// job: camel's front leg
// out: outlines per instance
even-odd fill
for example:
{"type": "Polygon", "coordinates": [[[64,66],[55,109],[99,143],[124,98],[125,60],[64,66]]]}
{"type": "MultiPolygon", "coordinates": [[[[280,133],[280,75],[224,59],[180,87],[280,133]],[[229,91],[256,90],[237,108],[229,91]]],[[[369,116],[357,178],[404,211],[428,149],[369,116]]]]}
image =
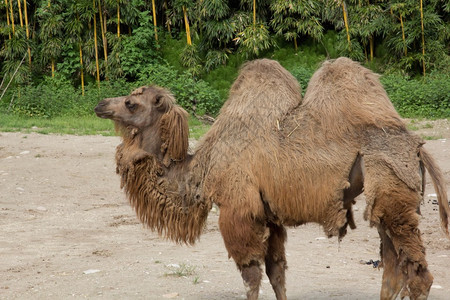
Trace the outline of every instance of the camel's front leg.
{"type": "Polygon", "coordinates": [[[268,226],[270,230],[270,235],[268,241],[268,248],[267,253],[265,258],[266,272],[278,300],[286,300],[285,275],[285,271],[287,268],[285,253],[285,248],[284,244],[287,236],[286,231],[284,227],[269,223],[268,226]]]}
{"type": "Polygon", "coordinates": [[[261,265],[263,264],[267,249],[267,239],[269,235],[269,231],[261,221],[249,216],[242,216],[240,212],[232,208],[225,207],[221,207],[220,210],[219,224],[220,230],[224,240],[225,245],[229,254],[235,261],[244,281],[247,291],[247,299],[255,300],[258,299],[260,284],[262,276],[261,265]]]}

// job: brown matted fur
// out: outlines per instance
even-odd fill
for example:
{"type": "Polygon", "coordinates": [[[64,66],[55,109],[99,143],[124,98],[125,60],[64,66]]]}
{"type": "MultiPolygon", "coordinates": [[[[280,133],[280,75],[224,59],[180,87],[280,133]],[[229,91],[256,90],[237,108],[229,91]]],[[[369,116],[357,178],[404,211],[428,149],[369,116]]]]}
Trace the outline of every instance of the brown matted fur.
{"type": "Polygon", "coordinates": [[[424,192],[423,166],[429,171],[437,192],[442,226],[448,235],[448,201],[441,172],[431,157],[422,147],[423,141],[407,129],[392,105],[376,74],[345,57],[324,63],[311,79],[303,102],[298,81],[277,62],[265,59],[252,61],[243,66],[215,123],[199,143],[193,155],[187,154],[187,114],[178,106],[168,91],[158,87],[143,87],[126,97],[106,99],[97,105],[96,112],[100,117],[113,119],[122,129],[123,141],[116,152],[117,170],[122,179],[122,184],[141,221],[176,242],[194,243],[201,233],[213,201],[220,207],[219,227],[229,254],[235,261],[248,288],[247,298],[257,299],[263,263],[278,300],[286,299],[285,288],[286,257],[284,247],[286,232],[284,227],[313,222],[321,224],[328,236],[344,237],[347,227],[355,228],[352,211],[355,197],[364,191],[367,203],[365,216],[379,231],[384,269],[381,299],[393,299],[401,292],[415,299],[427,296],[433,279],[427,268],[425,249],[420,237],[417,210],[424,192]]]}

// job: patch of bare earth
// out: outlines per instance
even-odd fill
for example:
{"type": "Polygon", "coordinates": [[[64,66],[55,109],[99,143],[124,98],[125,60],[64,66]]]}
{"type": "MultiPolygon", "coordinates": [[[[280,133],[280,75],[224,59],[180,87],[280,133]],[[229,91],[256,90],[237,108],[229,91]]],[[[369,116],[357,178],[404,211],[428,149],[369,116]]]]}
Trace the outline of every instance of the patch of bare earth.
{"type": "MultiPolygon", "coordinates": [[[[218,212],[211,212],[204,234],[195,246],[176,245],[159,237],[139,224],[123,193],[119,188],[119,177],[115,174],[114,151],[120,139],[116,137],[88,136],[67,136],[12,133],[0,133],[0,299],[7,299],[207,299],[243,299],[245,291],[241,278],[232,260],[228,259],[217,225],[218,212]]],[[[327,239],[318,225],[312,224],[288,229],[287,252],[288,256],[287,293],[289,299],[377,299],[380,289],[382,271],[362,262],[379,259],[379,240],[377,232],[362,219],[365,202],[362,198],[357,201],[355,215],[358,228],[349,232],[340,244],[336,238],[327,239]]],[[[446,239],[440,228],[433,187],[428,183],[425,201],[422,206],[421,229],[427,249],[427,257],[431,271],[435,278],[430,299],[447,299],[450,292],[450,241],[446,239]]],[[[450,189],[450,134],[448,121],[433,121],[432,127],[417,128],[417,133],[440,138],[426,141],[425,147],[434,155],[445,174],[448,193],[450,189]]],[[[264,275],[261,291],[261,299],[275,299],[268,280],[264,275]]]]}

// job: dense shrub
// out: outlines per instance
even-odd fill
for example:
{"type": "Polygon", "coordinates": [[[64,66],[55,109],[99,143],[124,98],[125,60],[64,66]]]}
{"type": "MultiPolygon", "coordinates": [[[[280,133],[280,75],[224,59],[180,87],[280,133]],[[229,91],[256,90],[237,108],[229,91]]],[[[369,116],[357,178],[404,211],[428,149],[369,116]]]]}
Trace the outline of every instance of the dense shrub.
{"type": "Polygon", "coordinates": [[[202,80],[195,81],[189,73],[181,73],[177,71],[172,67],[166,63],[161,63],[159,64],[151,64],[141,71],[139,75],[139,85],[144,85],[155,84],[169,89],[174,95],[178,103],[186,109],[199,115],[205,114],[205,113],[214,115],[217,114],[223,103],[217,90],[213,89],[208,83],[202,80]]]}
{"type": "Polygon", "coordinates": [[[18,87],[11,89],[2,101],[0,106],[3,111],[9,110],[16,115],[31,117],[51,118],[57,116],[79,116],[92,115],[94,108],[101,99],[126,95],[139,86],[155,84],[168,89],[173,93],[178,103],[189,111],[201,115],[207,113],[213,115],[217,114],[222,104],[218,91],[210,87],[208,83],[201,80],[195,81],[190,74],[186,73],[181,74],[172,67],[165,63],[159,64],[148,64],[146,68],[141,69],[136,82],[127,82],[123,79],[104,81],[99,86],[94,82],[88,84],[85,89],[85,93],[83,97],[80,88],[75,89],[71,81],[62,76],[45,77],[43,81],[36,86],[32,85],[18,87]],[[10,109],[11,98],[13,101],[10,109]]]}
{"type": "Polygon", "coordinates": [[[100,100],[104,98],[118,96],[130,93],[132,85],[122,80],[114,81],[104,81],[99,87],[94,83],[89,84],[86,88],[85,93],[83,97],[80,89],[76,90],[73,86],[71,81],[63,77],[58,75],[54,77],[45,77],[43,81],[36,86],[30,85],[14,89],[16,92],[10,92],[2,103],[3,110],[8,110],[17,115],[29,117],[33,117],[50,118],[58,116],[84,116],[93,114],[93,109],[100,100]],[[13,101],[10,109],[7,103],[11,103],[11,97],[13,101]]]}
{"type": "Polygon", "coordinates": [[[381,81],[396,109],[404,117],[416,117],[439,118],[450,118],[450,75],[446,74],[432,74],[420,80],[410,79],[401,75],[393,74],[381,76],[381,81]]]}
{"type": "Polygon", "coordinates": [[[11,112],[23,116],[48,118],[63,114],[72,108],[76,97],[76,93],[70,81],[61,76],[55,76],[55,78],[47,77],[41,83],[36,86],[30,85],[22,87],[16,89],[14,93],[10,94],[11,112]]]}
{"type": "Polygon", "coordinates": [[[314,70],[310,68],[301,67],[297,67],[291,71],[292,75],[299,81],[302,91],[302,95],[304,95],[306,91],[308,84],[308,83],[314,72],[314,70]]]}

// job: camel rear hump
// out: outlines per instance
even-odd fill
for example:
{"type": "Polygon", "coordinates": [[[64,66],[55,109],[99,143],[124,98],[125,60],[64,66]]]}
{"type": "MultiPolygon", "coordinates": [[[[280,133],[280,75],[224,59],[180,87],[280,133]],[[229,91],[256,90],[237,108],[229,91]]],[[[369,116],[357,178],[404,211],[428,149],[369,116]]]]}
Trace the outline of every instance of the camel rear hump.
{"type": "Polygon", "coordinates": [[[382,85],[378,79],[379,75],[362,66],[358,63],[344,57],[334,60],[330,60],[323,63],[322,67],[314,73],[309,83],[302,105],[318,118],[325,131],[333,135],[340,132],[354,131],[354,128],[373,126],[378,128],[387,127],[404,128],[405,126],[399,115],[396,111],[382,85]]]}

